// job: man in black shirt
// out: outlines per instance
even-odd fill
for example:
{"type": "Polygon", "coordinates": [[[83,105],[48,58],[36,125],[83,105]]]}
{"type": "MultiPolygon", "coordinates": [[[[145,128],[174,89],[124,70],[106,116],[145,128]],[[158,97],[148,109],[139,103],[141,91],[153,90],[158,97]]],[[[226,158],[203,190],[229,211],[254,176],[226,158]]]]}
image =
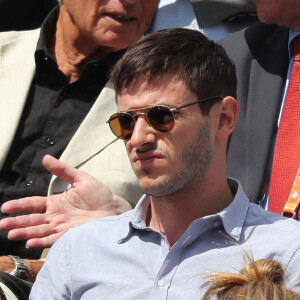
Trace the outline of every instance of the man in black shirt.
{"type": "MultiPolygon", "coordinates": [[[[0,198],[2,203],[12,199],[16,199],[34,195],[47,195],[48,188],[52,174],[43,167],[42,162],[44,154],[49,154],[59,158],[89,111],[106,83],[109,69],[121,55],[123,51],[114,52],[99,60],[87,63],[71,84],[65,75],[59,68],[55,60],[47,50],[47,43],[54,34],[58,15],[58,7],[48,18],[42,27],[35,54],[36,69],[29,90],[22,115],[13,141],[0,172],[0,198]]],[[[12,254],[27,258],[40,258],[41,250],[26,249],[21,242],[12,242],[5,237],[5,232],[1,231],[0,255],[12,254]]]]}
{"type": "MultiPolygon", "coordinates": [[[[1,118],[4,123],[2,146],[0,146],[0,198],[1,204],[11,199],[35,195],[47,195],[51,174],[45,171],[42,165],[42,157],[48,153],[67,162],[75,167],[88,171],[102,181],[116,194],[124,198],[129,198],[134,194],[139,197],[135,176],[128,172],[130,165],[123,150],[110,133],[106,124],[96,130],[97,122],[102,123],[115,109],[114,94],[110,85],[106,83],[110,69],[122,54],[124,49],[140,38],[147,28],[157,7],[158,0],[128,0],[124,1],[64,0],[49,16],[43,24],[41,29],[25,32],[0,34],[1,69],[4,79],[1,79],[0,89],[5,89],[1,94],[1,118]],[[24,101],[11,95],[23,92],[24,101]],[[14,74],[10,77],[5,72],[7,67],[8,72],[14,68],[14,74]],[[24,69],[18,68],[19,60],[24,69]],[[27,72],[26,76],[20,72],[27,72]]],[[[11,254],[29,258],[39,258],[40,252],[24,248],[24,243],[9,241],[6,237],[6,233],[1,232],[0,241],[0,255],[11,254]]],[[[128,203],[119,197],[108,197],[104,201],[115,201],[105,213],[110,214],[117,213],[129,209],[128,203]]],[[[50,186],[53,193],[65,190],[66,184],[55,178],[50,186]]],[[[2,214],[1,219],[7,216],[2,214]]]]}

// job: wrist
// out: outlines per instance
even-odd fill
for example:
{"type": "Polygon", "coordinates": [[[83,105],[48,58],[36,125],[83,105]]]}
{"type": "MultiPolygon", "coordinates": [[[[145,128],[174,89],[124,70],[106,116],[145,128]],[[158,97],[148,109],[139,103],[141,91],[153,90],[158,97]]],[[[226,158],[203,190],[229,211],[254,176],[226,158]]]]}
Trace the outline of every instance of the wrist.
{"type": "Polygon", "coordinates": [[[14,263],[10,257],[6,256],[1,256],[0,259],[0,271],[7,273],[9,273],[13,271],[14,267],[14,263]]]}
{"type": "Polygon", "coordinates": [[[30,281],[30,272],[25,262],[20,257],[11,255],[8,255],[8,256],[12,261],[14,264],[14,268],[9,274],[23,280],[30,281]]]}
{"type": "Polygon", "coordinates": [[[26,264],[30,272],[30,281],[33,282],[34,282],[38,273],[42,267],[44,263],[44,260],[36,260],[24,259],[24,261],[26,264]]]}

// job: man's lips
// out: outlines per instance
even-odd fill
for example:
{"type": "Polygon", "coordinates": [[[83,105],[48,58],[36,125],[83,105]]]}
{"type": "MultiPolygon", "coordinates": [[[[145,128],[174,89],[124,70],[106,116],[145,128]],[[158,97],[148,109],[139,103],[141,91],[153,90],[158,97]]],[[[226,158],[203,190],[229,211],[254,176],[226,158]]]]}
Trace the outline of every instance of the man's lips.
{"type": "Polygon", "coordinates": [[[131,21],[137,18],[131,16],[127,16],[123,14],[115,13],[108,13],[104,14],[115,20],[123,22],[121,21],[131,21]]]}
{"type": "Polygon", "coordinates": [[[138,153],[134,155],[133,159],[133,163],[143,163],[152,162],[154,160],[163,158],[164,157],[160,154],[156,153],[138,153]]]}

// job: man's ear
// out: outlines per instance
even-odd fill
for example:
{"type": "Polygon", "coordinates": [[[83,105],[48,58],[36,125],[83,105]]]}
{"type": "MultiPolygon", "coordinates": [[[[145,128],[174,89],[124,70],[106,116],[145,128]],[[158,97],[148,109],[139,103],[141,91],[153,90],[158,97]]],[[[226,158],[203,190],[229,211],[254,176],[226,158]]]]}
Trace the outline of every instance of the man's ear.
{"type": "Polygon", "coordinates": [[[230,96],[226,96],[228,97],[223,98],[221,102],[219,104],[219,115],[218,124],[216,130],[216,138],[219,140],[223,140],[229,137],[230,135],[233,131],[235,127],[237,119],[238,109],[238,105],[237,100],[230,96]]]}

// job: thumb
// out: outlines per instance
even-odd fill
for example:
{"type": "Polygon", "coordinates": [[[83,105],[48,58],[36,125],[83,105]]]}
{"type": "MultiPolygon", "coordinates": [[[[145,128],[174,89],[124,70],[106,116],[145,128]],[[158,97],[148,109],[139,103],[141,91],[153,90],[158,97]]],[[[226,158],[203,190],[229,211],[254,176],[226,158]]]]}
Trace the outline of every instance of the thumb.
{"type": "Polygon", "coordinates": [[[55,175],[68,183],[72,184],[76,182],[80,181],[81,173],[82,173],[80,170],[76,169],[57,159],[50,155],[46,155],[43,159],[43,164],[46,169],[51,173],[55,175]]]}

